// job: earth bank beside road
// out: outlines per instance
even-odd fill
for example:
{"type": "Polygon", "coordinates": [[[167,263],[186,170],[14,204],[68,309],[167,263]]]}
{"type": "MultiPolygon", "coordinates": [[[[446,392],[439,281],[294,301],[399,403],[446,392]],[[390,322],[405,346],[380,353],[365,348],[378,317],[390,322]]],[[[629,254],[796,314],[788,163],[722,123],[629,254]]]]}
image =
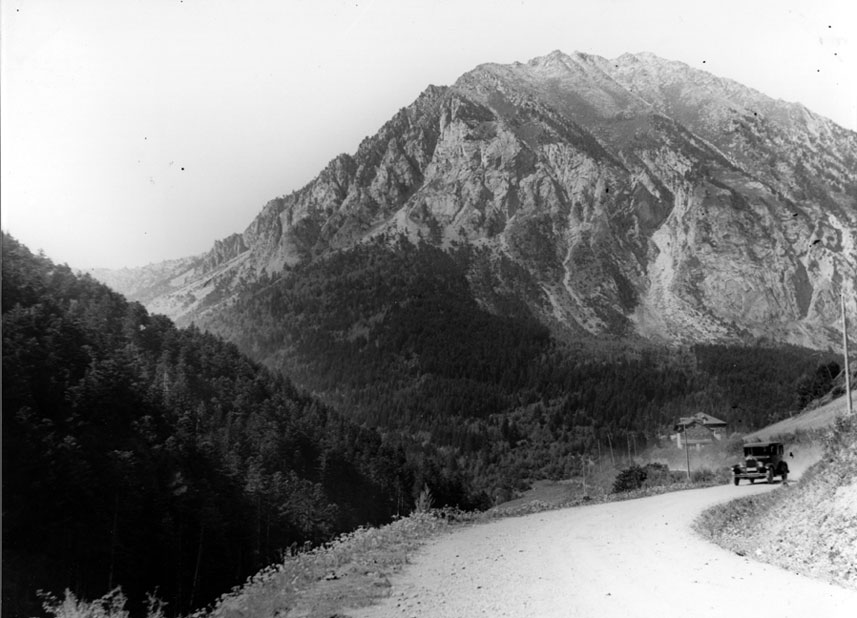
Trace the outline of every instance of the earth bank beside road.
{"type": "Polygon", "coordinates": [[[857,593],[736,555],[700,538],[690,528],[695,517],[708,507],[751,492],[758,493],[779,489],[779,485],[729,486],[664,494],[649,498],[546,512],[463,528],[424,546],[410,566],[392,579],[391,596],[379,605],[345,611],[354,618],[386,618],[392,616],[460,617],[471,616],[613,616],[668,617],[750,615],[853,617],[857,608],[857,593]]]}

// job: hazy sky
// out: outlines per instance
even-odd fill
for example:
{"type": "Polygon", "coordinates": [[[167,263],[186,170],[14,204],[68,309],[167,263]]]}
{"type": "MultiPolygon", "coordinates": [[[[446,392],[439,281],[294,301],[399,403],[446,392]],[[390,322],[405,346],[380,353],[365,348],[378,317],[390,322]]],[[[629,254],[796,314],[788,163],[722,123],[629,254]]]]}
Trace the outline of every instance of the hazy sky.
{"type": "Polygon", "coordinates": [[[230,233],[243,231],[267,200],[302,187],[340,152],[353,153],[363,138],[376,132],[397,110],[411,103],[428,84],[447,85],[480,63],[524,61],[556,50],[586,52],[612,58],[627,52],[649,51],[744,83],[774,97],[798,102],[852,130],[857,130],[857,3],[853,0],[718,0],[713,2],[602,0],[515,1],[419,0],[271,0],[1,0],[2,226],[31,248],[74,267],[139,265],[199,253],[230,233]]]}

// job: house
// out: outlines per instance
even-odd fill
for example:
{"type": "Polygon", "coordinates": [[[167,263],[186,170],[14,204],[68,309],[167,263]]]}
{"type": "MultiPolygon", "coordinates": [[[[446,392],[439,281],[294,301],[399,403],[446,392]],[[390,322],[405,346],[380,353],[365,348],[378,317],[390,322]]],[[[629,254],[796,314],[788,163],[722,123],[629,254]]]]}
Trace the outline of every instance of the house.
{"type": "Polygon", "coordinates": [[[670,437],[676,441],[677,448],[684,448],[683,435],[687,440],[687,445],[699,448],[703,445],[708,444],[721,440],[725,434],[724,430],[727,423],[708,414],[700,412],[688,417],[681,417],[674,427],[675,434],[670,437]]]}

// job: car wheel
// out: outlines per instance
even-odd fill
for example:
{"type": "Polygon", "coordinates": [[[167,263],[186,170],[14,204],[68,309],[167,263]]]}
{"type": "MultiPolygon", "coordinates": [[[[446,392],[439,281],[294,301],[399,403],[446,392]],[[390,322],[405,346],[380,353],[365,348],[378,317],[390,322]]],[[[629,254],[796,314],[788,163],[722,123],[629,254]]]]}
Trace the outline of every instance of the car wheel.
{"type": "Polygon", "coordinates": [[[739,483],[740,479],[736,477],[733,480],[735,486],[739,485],[739,483]]]}

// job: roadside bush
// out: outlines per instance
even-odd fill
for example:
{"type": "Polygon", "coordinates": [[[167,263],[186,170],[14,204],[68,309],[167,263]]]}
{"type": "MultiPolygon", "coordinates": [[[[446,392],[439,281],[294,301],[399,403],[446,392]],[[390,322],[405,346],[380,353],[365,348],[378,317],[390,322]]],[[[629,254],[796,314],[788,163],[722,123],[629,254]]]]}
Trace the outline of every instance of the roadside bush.
{"type": "Polygon", "coordinates": [[[651,487],[664,486],[669,485],[675,482],[674,475],[666,464],[660,463],[647,463],[644,468],[645,477],[644,481],[646,486],[651,487]]]}
{"type": "MultiPolygon", "coordinates": [[[[660,463],[649,463],[642,467],[635,464],[619,472],[615,478],[612,488],[611,494],[632,492],[641,489],[667,488],[674,485],[686,483],[686,473],[682,471],[670,470],[667,465],[660,463]]],[[[699,485],[712,484],[719,482],[727,482],[730,477],[728,469],[713,469],[706,467],[701,467],[691,472],[691,483],[699,485]]]]}
{"type": "Polygon", "coordinates": [[[643,483],[647,477],[646,471],[641,467],[635,464],[619,472],[615,479],[613,484],[612,493],[618,493],[632,491],[641,488],[643,483]]]}
{"type": "Polygon", "coordinates": [[[691,472],[691,481],[694,483],[701,483],[710,482],[715,480],[719,477],[716,472],[708,468],[700,468],[691,472]]]}

